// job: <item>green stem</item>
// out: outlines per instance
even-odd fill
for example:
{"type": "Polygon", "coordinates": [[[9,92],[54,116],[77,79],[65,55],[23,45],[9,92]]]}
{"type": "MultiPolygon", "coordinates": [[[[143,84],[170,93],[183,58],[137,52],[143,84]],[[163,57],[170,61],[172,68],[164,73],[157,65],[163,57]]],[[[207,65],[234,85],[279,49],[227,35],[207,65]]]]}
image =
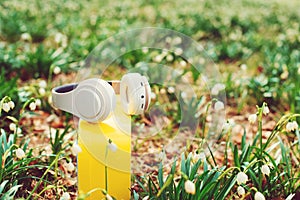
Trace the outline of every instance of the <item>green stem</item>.
{"type": "MultiPolygon", "coordinates": [[[[27,200],[31,199],[31,197],[33,194],[37,189],[41,183],[43,179],[48,173],[51,169],[58,159],[61,153],[60,151],[56,156],[55,160],[52,162],[48,168],[44,173],[37,184],[35,186],[29,195],[26,199],[27,200]]],[[[35,199],[38,197],[34,198],[35,199]]]]}
{"type": "MultiPolygon", "coordinates": [[[[262,133],[262,123],[263,111],[266,105],[266,103],[263,103],[262,107],[260,108],[258,108],[258,130],[260,145],[259,160],[263,160],[263,150],[262,133]]],[[[259,187],[262,192],[262,180],[263,178],[261,173],[259,176],[259,187]]],[[[262,166],[262,164],[264,163],[260,162],[258,164],[258,170],[260,170],[262,166]]]]}
{"type": "Polygon", "coordinates": [[[108,193],[108,178],[107,169],[107,165],[105,165],[105,189],[108,193]]]}

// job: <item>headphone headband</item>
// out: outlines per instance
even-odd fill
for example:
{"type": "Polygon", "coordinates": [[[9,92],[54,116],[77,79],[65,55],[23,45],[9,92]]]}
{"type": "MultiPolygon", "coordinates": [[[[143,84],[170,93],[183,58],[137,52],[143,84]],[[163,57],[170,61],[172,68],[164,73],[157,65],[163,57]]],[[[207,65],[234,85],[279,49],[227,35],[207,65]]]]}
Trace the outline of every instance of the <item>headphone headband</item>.
{"type": "Polygon", "coordinates": [[[52,90],[52,98],[54,106],[60,109],[71,113],[86,121],[93,122],[102,121],[107,118],[114,109],[116,104],[116,95],[120,94],[123,111],[127,114],[131,115],[134,114],[141,114],[148,108],[150,101],[150,93],[151,93],[149,84],[146,78],[137,73],[129,73],[122,77],[121,81],[109,81],[107,82],[103,80],[95,78],[85,80],[79,83],[70,84],[57,87],[52,90]]]}

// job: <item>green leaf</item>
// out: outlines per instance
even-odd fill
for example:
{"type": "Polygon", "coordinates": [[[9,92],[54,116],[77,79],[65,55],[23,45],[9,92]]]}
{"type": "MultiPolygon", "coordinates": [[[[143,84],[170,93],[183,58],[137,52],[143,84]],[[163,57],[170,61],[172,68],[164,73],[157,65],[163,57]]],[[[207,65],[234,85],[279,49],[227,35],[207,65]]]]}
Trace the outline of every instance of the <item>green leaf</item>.
{"type": "Polygon", "coordinates": [[[238,152],[238,148],[236,144],[234,147],[234,160],[235,166],[240,167],[239,157],[238,152]]]}

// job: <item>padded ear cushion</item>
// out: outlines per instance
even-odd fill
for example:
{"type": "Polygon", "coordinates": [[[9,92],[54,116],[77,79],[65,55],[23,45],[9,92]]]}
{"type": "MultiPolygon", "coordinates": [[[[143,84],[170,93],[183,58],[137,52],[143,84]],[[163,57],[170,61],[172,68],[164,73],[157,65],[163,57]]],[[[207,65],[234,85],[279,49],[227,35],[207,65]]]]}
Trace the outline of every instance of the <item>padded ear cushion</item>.
{"type": "Polygon", "coordinates": [[[150,93],[151,93],[149,84],[146,78],[137,73],[130,73],[123,76],[120,83],[120,93],[122,106],[125,113],[130,115],[137,114],[141,114],[148,108],[150,101],[150,93]]]}
{"type": "Polygon", "coordinates": [[[108,117],[115,107],[116,103],[116,99],[114,91],[110,84],[105,81],[97,78],[94,78],[83,81],[79,84],[74,92],[73,102],[73,106],[74,114],[83,119],[87,121],[92,122],[103,121],[108,117]]]}

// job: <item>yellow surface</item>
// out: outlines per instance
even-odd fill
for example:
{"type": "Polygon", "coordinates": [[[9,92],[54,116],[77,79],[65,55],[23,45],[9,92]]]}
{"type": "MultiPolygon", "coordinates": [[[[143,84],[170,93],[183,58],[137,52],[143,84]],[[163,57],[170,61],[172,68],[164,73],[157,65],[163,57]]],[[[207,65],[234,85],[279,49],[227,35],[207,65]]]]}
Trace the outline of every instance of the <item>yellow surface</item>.
{"type": "MultiPolygon", "coordinates": [[[[112,196],[119,200],[126,200],[130,199],[130,168],[131,144],[130,140],[131,124],[131,118],[123,113],[120,108],[120,104],[117,100],[117,111],[109,119],[97,124],[88,123],[84,121],[80,121],[78,130],[79,136],[78,142],[83,151],[78,154],[78,183],[79,191],[86,193],[96,188],[101,188],[105,189],[105,165],[107,165],[108,193],[112,196]],[[109,138],[118,146],[117,151],[114,152],[107,148],[109,138]]],[[[95,200],[105,198],[101,191],[93,192],[87,200],[95,200]]]]}

